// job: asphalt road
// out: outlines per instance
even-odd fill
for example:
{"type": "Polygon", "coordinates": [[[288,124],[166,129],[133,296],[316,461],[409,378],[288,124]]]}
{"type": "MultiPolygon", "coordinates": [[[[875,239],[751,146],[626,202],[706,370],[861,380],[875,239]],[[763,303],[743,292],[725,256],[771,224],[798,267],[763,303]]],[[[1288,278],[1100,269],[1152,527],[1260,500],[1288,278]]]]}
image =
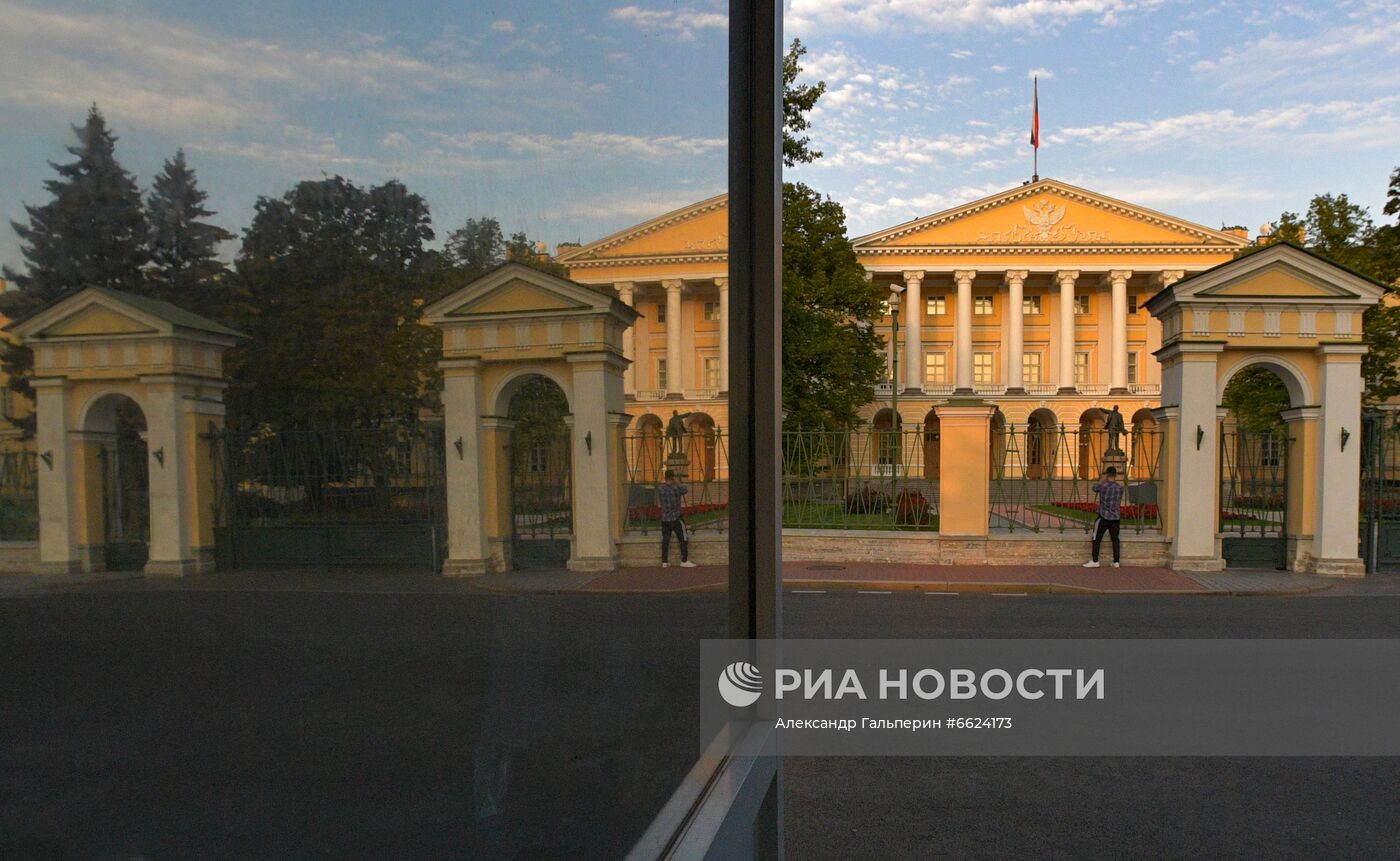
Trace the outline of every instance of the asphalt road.
{"type": "MultiPolygon", "coordinates": [[[[100,584],[57,594],[6,595],[0,607],[0,858],[344,857],[616,858],[623,854],[690,765],[696,752],[695,640],[723,633],[721,596],[494,596],[437,590],[252,591],[186,584],[100,584]]],[[[1400,761],[1315,759],[792,759],[785,769],[789,858],[1062,857],[1400,857],[1400,761]]],[[[788,636],[1096,636],[1392,637],[1400,633],[1400,598],[1142,598],[867,595],[789,594],[785,621],[788,636]]]]}

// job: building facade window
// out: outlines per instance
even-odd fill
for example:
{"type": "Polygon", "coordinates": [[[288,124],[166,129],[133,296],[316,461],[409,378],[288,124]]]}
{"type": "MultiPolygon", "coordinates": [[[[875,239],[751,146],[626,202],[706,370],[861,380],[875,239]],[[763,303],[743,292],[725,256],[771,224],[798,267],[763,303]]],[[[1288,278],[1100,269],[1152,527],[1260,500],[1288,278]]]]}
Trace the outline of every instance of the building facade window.
{"type": "Polygon", "coordinates": [[[1139,307],[1137,294],[1129,294],[1127,297],[1127,313],[1130,315],[1134,315],[1138,313],[1139,307]]]}
{"type": "Polygon", "coordinates": [[[720,384],[720,369],[718,357],[710,356],[703,357],[703,371],[704,386],[708,388],[718,388],[720,384]]]}
{"type": "Polygon", "coordinates": [[[1074,363],[1074,376],[1076,385],[1083,385],[1091,382],[1090,375],[1090,353],[1085,351],[1075,352],[1074,363]]]}
{"type": "Polygon", "coordinates": [[[668,371],[666,359],[657,359],[657,371],[656,376],[658,389],[668,389],[668,371]]]}
{"type": "Polygon", "coordinates": [[[940,316],[946,314],[946,297],[942,296],[931,296],[926,298],[925,303],[925,312],[926,316],[940,316]]]}
{"type": "Polygon", "coordinates": [[[1042,312],[1041,296],[1037,295],[1023,296],[1023,304],[1022,308],[1023,316],[1040,316],[1042,312]]]}
{"type": "Polygon", "coordinates": [[[666,310],[667,307],[665,302],[658,302],[656,306],[656,311],[655,320],[658,324],[663,325],[665,324],[667,319],[666,310]]]}
{"type": "Polygon", "coordinates": [[[1127,356],[1126,370],[1127,374],[1127,384],[1134,385],[1139,382],[1138,374],[1139,370],[1138,353],[1134,351],[1130,351],[1127,356]]]}
{"type": "Polygon", "coordinates": [[[979,352],[974,354],[973,361],[973,372],[974,383],[981,385],[995,384],[994,359],[994,354],[987,352],[979,352]]]}
{"type": "Polygon", "coordinates": [[[1085,316],[1089,314],[1089,297],[1086,295],[1076,295],[1074,298],[1074,314],[1077,316],[1085,316]]]}
{"type": "Polygon", "coordinates": [[[994,297],[989,295],[979,295],[974,298],[974,304],[973,308],[975,316],[991,316],[994,312],[994,297]]]}
{"type": "Polygon", "coordinates": [[[925,353],[925,382],[929,384],[941,384],[947,382],[947,361],[946,352],[925,353]]]}
{"type": "Polygon", "coordinates": [[[1042,383],[1042,358],[1040,352],[1028,353],[1023,354],[1023,377],[1025,383],[1042,383]]]}
{"type": "Polygon", "coordinates": [[[527,472],[535,474],[544,473],[548,471],[549,452],[547,443],[535,442],[529,446],[527,457],[527,472]]]}
{"type": "Polygon", "coordinates": [[[720,322],[720,306],[718,301],[704,301],[703,312],[704,320],[710,322],[720,322]]]}
{"type": "Polygon", "coordinates": [[[1261,439],[1260,465],[1264,467],[1277,468],[1282,465],[1283,451],[1282,441],[1278,436],[1271,434],[1266,434],[1261,439]]]}

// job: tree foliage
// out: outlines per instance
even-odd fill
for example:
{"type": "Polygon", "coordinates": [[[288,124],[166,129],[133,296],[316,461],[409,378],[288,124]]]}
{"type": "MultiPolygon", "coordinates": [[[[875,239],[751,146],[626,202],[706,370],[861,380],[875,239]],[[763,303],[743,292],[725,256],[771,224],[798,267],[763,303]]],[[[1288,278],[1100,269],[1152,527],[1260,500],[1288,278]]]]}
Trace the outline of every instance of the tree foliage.
{"type": "Polygon", "coordinates": [[[1223,405],[1230,409],[1243,429],[1253,431],[1266,431],[1283,424],[1279,413],[1291,407],[1290,395],[1283,381],[1271,370],[1258,366],[1250,366],[1236,373],[1227,384],[1223,398],[1223,405]]]}
{"type": "Polygon", "coordinates": [[[373,426],[393,420],[415,420],[433,371],[438,334],[419,322],[429,258],[423,247],[433,236],[427,203],[396,181],[365,189],[338,177],[301,183],[279,198],[259,198],[253,223],[246,231],[236,263],[236,278],[249,304],[234,324],[251,337],[229,353],[231,424],[244,427],[268,425],[276,429],[373,426]]]}
{"type": "Polygon", "coordinates": [[[218,255],[218,245],[235,237],[224,229],[207,221],[215,213],[204,206],[208,194],[199,188],[195,171],[188,166],[182,149],[166,162],[162,171],[155,179],[148,200],[151,258],[147,273],[146,293],[190,310],[212,316],[220,316],[227,301],[225,296],[227,268],[218,255]]]}
{"type": "MultiPolygon", "coordinates": [[[[880,314],[880,295],[866,280],[845,231],[845,214],[841,205],[804,184],[788,182],[783,184],[783,406],[787,416],[785,427],[797,429],[848,425],[858,421],[860,407],[870,402],[883,367],[880,338],[872,323],[880,314]]],[[[825,84],[797,85],[803,46],[795,39],[784,59],[784,162],[789,166],[821,157],[802,133],[810,127],[807,115],[825,90],[825,84]]]]}

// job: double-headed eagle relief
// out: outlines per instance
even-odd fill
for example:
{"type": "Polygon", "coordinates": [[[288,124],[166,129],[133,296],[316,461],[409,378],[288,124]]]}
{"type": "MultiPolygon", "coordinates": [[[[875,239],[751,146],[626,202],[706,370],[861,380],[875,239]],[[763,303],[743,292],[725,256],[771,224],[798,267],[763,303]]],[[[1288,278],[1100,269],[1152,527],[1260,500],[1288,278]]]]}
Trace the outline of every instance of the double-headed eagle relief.
{"type": "Polygon", "coordinates": [[[1023,224],[1014,224],[1004,231],[980,232],[976,241],[983,243],[1079,242],[1104,242],[1109,240],[1108,230],[1094,230],[1086,231],[1073,224],[1062,224],[1067,212],[1067,204],[1057,204],[1045,196],[1032,204],[1022,204],[1022,211],[1027,221],[1023,224]]]}

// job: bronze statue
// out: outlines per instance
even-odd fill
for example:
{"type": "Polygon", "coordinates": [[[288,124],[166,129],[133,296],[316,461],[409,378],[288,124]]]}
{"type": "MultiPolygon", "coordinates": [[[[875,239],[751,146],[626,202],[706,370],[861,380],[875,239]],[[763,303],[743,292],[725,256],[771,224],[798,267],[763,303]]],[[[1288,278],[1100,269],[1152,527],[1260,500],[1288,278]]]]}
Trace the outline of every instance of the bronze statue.
{"type": "Polygon", "coordinates": [[[674,410],[672,416],[668,421],[666,429],[666,435],[669,442],[671,454],[682,454],[682,438],[686,431],[684,421],[694,414],[690,412],[681,414],[674,410]]]}
{"type": "Polygon", "coordinates": [[[1120,437],[1126,433],[1125,423],[1117,405],[1114,405],[1111,412],[1107,415],[1104,428],[1108,437],[1108,444],[1105,454],[1124,454],[1120,446],[1120,437]]]}

